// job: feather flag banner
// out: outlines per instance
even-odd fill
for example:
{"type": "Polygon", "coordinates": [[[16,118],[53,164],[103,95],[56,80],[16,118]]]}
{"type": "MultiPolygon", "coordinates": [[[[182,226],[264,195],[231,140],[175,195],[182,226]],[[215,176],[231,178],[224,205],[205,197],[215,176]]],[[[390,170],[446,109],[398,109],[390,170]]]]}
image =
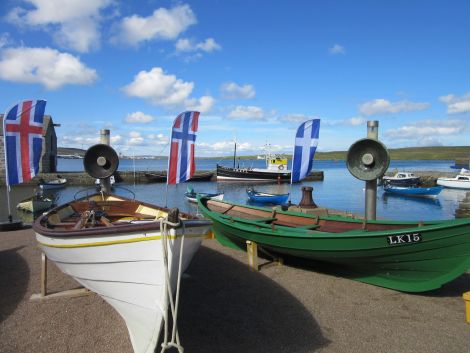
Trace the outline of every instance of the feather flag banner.
{"type": "Polygon", "coordinates": [[[167,184],[175,184],[187,181],[194,175],[196,167],[195,164],[195,146],[196,134],[198,127],[198,121],[200,113],[195,111],[189,111],[181,113],[177,116],[173,124],[171,139],[171,143],[168,168],[167,184]]]}
{"type": "Polygon", "coordinates": [[[319,137],[320,119],[312,119],[301,124],[297,130],[295,140],[293,158],[291,176],[291,183],[299,182],[311,172],[313,161],[317,146],[319,137]]]}
{"type": "Polygon", "coordinates": [[[39,172],[39,165],[42,151],[43,135],[43,124],[46,100],[26,100],[17,104],[11,108],[5,113],[3,123],[6,171],[6,176],[7,185],[14,185],[29,181],[39,172]]]}

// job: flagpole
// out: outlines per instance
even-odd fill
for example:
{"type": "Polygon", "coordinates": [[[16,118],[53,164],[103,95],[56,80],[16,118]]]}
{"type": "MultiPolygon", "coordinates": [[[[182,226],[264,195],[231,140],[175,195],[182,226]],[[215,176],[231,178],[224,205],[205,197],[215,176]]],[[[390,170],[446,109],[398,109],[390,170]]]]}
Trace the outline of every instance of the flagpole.
{"type": "Polygon", "coordinates": [[[6,129],[5,125],[6,115],[4,115],[3,120],[3,126],[4,144],[4,148],[5,168],[5,179],[6,191],[8,210],[8,219],[11,224],[12,222],[11,208],[10,195],[10,187],[8,177],[8,171],[7,158],[6,137],[6,129]]]}

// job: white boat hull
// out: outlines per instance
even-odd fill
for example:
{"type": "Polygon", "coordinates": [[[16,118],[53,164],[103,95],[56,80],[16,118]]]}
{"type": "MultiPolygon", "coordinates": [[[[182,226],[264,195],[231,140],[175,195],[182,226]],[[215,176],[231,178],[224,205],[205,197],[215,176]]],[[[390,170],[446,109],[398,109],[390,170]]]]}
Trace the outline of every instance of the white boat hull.
{"type": "MultiPolygon", "coordinates": [[[[36,232],[37,239],[42,249],[50,260],[54,262],[63,272],[71,276],[85,287],[99,295],[113,307],[115,308],[125,321],[129,331],[132,345],[135,353],[153,353],[158,339],[163,320],[163,314],[166,309],[165,296],[165,277],[161,235],[159,230],[143,233],[102,236],[86,236],[54,237],[42,235],[36,232]]],[[[183,271],[187,268],[209,229],[208,225],[186,227],[185,232],[182,263],[183,271]]],[[[168,258],[171,285],[174,292],[176,286],[181,240],[182,227],[169,230],[168,258]]]]}
{"type": "Polygon", "coordinates": [[[463,189],[470,189],[470,180],[457,180],[453,178],[438,178],[436,182],[437,185],[440,185],[448,188],[463,189]]]}

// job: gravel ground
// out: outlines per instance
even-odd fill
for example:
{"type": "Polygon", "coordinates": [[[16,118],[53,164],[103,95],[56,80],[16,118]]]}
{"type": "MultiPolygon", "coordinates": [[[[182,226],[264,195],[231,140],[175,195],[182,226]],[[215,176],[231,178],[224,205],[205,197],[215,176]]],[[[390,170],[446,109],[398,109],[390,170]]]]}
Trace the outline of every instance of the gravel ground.
{"type": "MultiPolygon", "coordinates": [[[[317,272],[293,264],[267,267],[260,272],[251,271],[246,265],[246,253],[221,247],[215,240],[206,240],[184,277],[179,322],[181,340],[187,353],[219,352],[230,353],[306,353],[310,352],[407,353],[462,353],[470,351],[470,324],[466,323],[462,294],[470,289],[470,277],[468,273],[439,290],[423,294],[406,294],[348,280],[317,272]]],[[[61,298],[44,301],[29,301],[30,295],[40,291],[40,254],[31,229],[0,233],[0,353],[32,352],[103,353],[133,353],[124,322],[112,308],[95,294],[76,298],[61,298]]],[[[75,282],[50,265],[49,270],[49,291],[57,291],[79,287],[75,282]]]]}

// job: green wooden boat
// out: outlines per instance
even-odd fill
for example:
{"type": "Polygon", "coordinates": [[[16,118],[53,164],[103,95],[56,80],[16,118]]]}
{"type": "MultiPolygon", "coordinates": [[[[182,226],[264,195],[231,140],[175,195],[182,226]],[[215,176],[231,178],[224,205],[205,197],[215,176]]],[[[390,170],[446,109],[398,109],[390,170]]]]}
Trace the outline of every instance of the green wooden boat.
{"type": "Polygon", "coordinates": [[[293,256],[328,263],[330,268],[340,269],[336,274],[371,284],[407,292],[421,292],[436,289],[460,276],[470,268],[470,218],[440,221],[416,222],[386,221],[364,221],[340,216],[317,217],[301,213],[285,211],[273,211],[272,209],[240,205],[227,202],[199,198],[199,208],[205,216],[213,221],[213,230],[218,240],[222,245],[245,250],[247,240],[255,242],[262,248],[276,254],[293,256]]]}

